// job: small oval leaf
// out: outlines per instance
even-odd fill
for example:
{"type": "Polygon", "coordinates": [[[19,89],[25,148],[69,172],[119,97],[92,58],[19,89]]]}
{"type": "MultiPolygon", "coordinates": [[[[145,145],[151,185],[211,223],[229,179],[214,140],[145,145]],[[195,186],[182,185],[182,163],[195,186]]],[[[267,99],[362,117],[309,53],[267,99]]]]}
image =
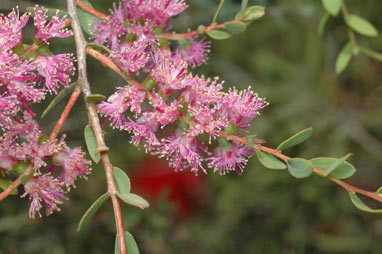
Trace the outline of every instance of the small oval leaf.
{"type": "Polygon", "coordinates": [[[376,192],[379,196],[382,196],[382,185],[376,192]]]}
{"type": "MultiPolygon", "coordinates": [[[[87,34],[92,35],[92,31],[94,24],[101,22],[101,20],[78,7],[77,9],[78,17],[80,21],[80,24],[82,28],[87,34]]],[[[89,2],[88,0],[82,0],[83,3],[91,7],[93,7],[89,2]]]]}
{"type": "Polygon", "coordinates": [[[363,35],[371,37],[375,37],[378,36],[378,32],[377,30],[370,22],[363,18],[357,15],[353,14],[350,14],[346,16],[345,20],[346,24],[350,27],[355,31],[363,35]]]}
{"type": "Polygon", "coordinates": [[[96,153],[98,146],[96,141],[96,137],[92,129],[88,124],[85,128],[84,132],[85,140],[87,146],[88,152],[90,156],[95,163],[97,163],[99,162],[101,158],[100,154],[96,154],[96,153]]]}
{"type": "Polygon", "coordinates": [[[227,31],[215,29],[216,30],[212,30],[206,33],[212,38],[218,40],[223,40],[228,38],[232,36],[233,35],[227,32],[227,31]]]}
{"type": "MultiPolygon", "coordinates": [[[[127,251],[128,254],[139,254],[139,250],[136,242],[133,236],[129,232],[125,231],[125,239],[127,251]]],[[[115,242],[115,254],[119,254],[120,252],[119,248],[118,235],[116,235],[115,242]]]]}
{"type": "Polygon", "coordinates": [[[114,180],[116,185],[117,191],[121,194],[129,194],[131,189],[130,179],[129,178],[125,172],[121,169],[116,167],[113,167],[113,172],[114,180]]]}
{"type": "Polygon", "coordinates": [[[44,111],[41,116],[41,118],[44,118],[47,113],[49,112],[60,102],[67,96],[72,93],[75,87],[76,83],[77,82],[75,82],[71,84],[66,88],[62,89],[57,95],[50,103],[46,109],[44,111]]]}
{"type": "Polygon", "coordinates": [[[335,66],[336,73],[338,74],[342,72],[347,66],[351,59],[353,51],[353,44],[350,42],[346,43],[338,55],[335,66]]]}
{"type": "Polygon", "coordinates": [[[82,217],[77,229],[77,231],[78,231],[82,230],[85,226],[89,224],[89,223],[100,208],[110,196],[109,193],[105,193],[99,197],[89,208],[82,217]]]}
{"type": "Polygon", "coordinates": [[[322,3],[325,8],[328,12],[329,13],[334,16],[337,16],[340,10],[342,0],[322,0],[322,3]]]}
{"type": "Polygon", "coordinates": [[[281,151],[286,149],[297,145],[303,142],[311,136],[313,132],[312,127],[305,129],[297,133],[281,143],[277,148],[278,151],[281,151]]]}
{"type": "Polygon", "coordinates": [[[357,195],[357,194],[353,192],[349,192],[349,195],[351,200],[354,205],[355,206],[359,209],[366,212],[373,213],[382,213],[382,209],[373,209],[369,207],[365,204],[364,203],[357,195]]]}
{"type": "Polygon", "coordinates": [[[254,5],[256,6],[247,7],[242,15],[243,18],[242,21],[248,24],[264,16],[265,12],[265,8],[264,6],[260,6],[254,5]]]}
{"type": "Polygon", "coordinates": [[[346,155],[341,158],[338,159],[333,162],[328,168],[325,173],[325,176],[327,176],[337,169],[338,169],[340,165],[348,159],[352,154],[350,153],[346,155]]]}
{"type": "Polygon", "coordinates": [[[93,103],[97,104],[101,102],[106,100],[106,97],[104,95],[100,94],[92,94],[87,96],[86,95],[85,101],[88,103],[93,103]]]}
{"type": "Polygon", "coordinates": [[[313,167],[310,161],[300,158],[293,158],[287,160],[288,168],[289,173],[293,176],[297,178],[305,178],[310,176],[313,172],[313,167]]]}
{"type": "Polygon", "coordinates": [[[317,31],[319,35],[319,36],[323,36],[325,29],[327,23],[330,17],[330,14],[329,13],[325,13],[325,14],[321,19],[319,25],[317,29],[317,31]]]}
{"type": "Polygon", "coordinates": [[[374,50],[359,46],[360,47],[358,47],[361,52],[366,55],[376,60],[381,61],[382,61],[382,53],[375,51],[374,50]]]}
{"type": "Polygon", "coordinates": [[[246,24],[242,22],[237,22],[238,21],[234,22],[228,22],[224,23],[224,27],[229,33],[234,34],[239,34],[245,31],[247,26],[246,24]]]}
{"type": "Polygon", "coordinates": [[[130,205],[137,207],[141,209],[144,209],[149,207],[149,203],[145,199],[138,195],[133,193],[123,194],[117,193],[117,195],[121,200],[130,205]]]}
{"type": "Polygon", "coordinates": [[[257,151],[257,156],[261,164],[265,167],[271,169],[279,170],[286,169],[286,165],[280,160],[274,156],[268,153],[261,151],[257,151]]]}
{"type": "MultiPolygon", "coordinates": [[[[331,174],[330,172],[330,176],[339,179],[345,179],[351,177],[356,171],[355,167],[351,164],[345,161],[344,160],[331,174]]],[[[332,164],[337,160],[336,158],[326,157],[319,157],[310,160],[314,168],[317,168],[324,171],[327,171],[332,164]]]]}

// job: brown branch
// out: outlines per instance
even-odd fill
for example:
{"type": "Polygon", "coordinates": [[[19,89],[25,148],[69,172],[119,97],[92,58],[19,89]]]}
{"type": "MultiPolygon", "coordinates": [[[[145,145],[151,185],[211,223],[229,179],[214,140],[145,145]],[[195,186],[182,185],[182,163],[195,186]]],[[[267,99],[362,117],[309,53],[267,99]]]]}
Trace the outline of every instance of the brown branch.
{"type": "Polygon", "coordinates": [[[78,84],[77,84],[73,92],[64,109],[60,117],[52,131],[49,137],[49,140],[55,140],[64,123],[71,110],[75,103],[78,97],[81,92],[81,89],[78,84]]]}
{"type": "Polygon", "coordinates": [[[18,178],[14,181],[13,182],[8,188],[1,193],[0,194],[0,201],[1,201],[7,197],[21,184],[23,177],[31,174],[33,170],[33,168],[32,164],[29,164],[24,172],[18,176],[18,178]]]}
{"type": "MultiPolygon", "coordinates": [[[[199,32],[198,30],[194,30],[187,33],[163,33],[158,36],[161,38],[172,40],[179,40],[188,38],[196,35],[200,33],[199,32]]],[[[206,29],[204,33],[206,33],[212,30],[222,28],[224,27],[224,24],[213,24],[211,25],[206,27],[206,29]]],[[[242,19],[236,19],[238,20],[234,20],[234,21],[238,21],[242,19]]]]}
{"type": "MultiPolygon", "coordinates": [[[[75,0],[67,0],[68,10],[72,20],[72,29],[73,29],[76,47],[78,66],[78,79],[84,98],[91,95],[91,91],[86,72],[86,52],[85,52],[87,43],[82,32],[77,12],[75,0]]],[[[107,151],[100,151],[101,157],[104,167],[107,181],[108,189],[112,202],[117,230],[120,253],[125,254],[127,253],[123,221],[119,201],[116,195],[117,191],[113,176],[113,167],[109,158],[107,151]]],[[[101,126],[94,103],[86,103],[86,106],[90,123],[89,123],[95,134],[98,147],[106,146],[105,143],[101,126]]],[[[80,5],[82,1],[78,1],[80,5]]]]}
{"type": "MultiPolygon", "coordinates": [[[[351,185],[343,181],[329,176],[328,178],[342,187],[349,191],[361,194],[369,197],[382,203],[382,196],[377,195],[376,193],[364,190],[351,185]]],[[[116,66],[109,58],[96,51],[93,49],[88,48],[87,52],[105,65],[113,69],[118,74],[123,77],[124,76],[123,71],[116,66]],[[99,54],[95,54],[94,51],[98,53],[99,54]]],[[[253,143],[254,147],[259,150],[272,154],[286,162],[290,158],[279,151],[275,149],[264,146],[258,143],[253,143]]],[[[248,145],[247,140],[244,138],[234,135],[230,135],[220,130],[219,135],[227,139],[239,142],[245,145],[248,145]]],[[[137,81],[131,78],[127,81],[136,87],[146,91],[151,96],[153,95],[148,91],[137,81]]],[[[325,171],[315,168],[314,172],[320,175],[325,176],[325,171]]],[[[192,121],[189,120],[184,116],[180,118],[188,124],[192,126],[192,121]]]]}
{"type": "Polygon", "coordinates": [[[108,16],[103,13],[98,11],[82,2],[81,0],[77,0],[77,4],[80,8],[89,13],[107,22],[109,22],[108,16]]]}

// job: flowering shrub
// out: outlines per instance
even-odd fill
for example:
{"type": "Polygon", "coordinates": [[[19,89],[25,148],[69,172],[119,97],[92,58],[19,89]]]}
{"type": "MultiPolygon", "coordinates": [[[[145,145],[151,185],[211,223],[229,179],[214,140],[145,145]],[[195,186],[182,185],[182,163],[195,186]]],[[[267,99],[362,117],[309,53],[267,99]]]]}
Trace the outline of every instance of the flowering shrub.
{"type": "MultiPolygon", "coordinates": [[[[0,126],[2,130],[0,140],[0,170],[4,192],[0,194],[0,200],[15,192],[21,183],[25,191],[20,197],[28,196],[31,202],[29,214],[34,219],[44,205],[47,216],[58,209],[77,178],[85,178],[90,172],[90,162],[85,159],[80,147],[72,149],[65,144],[65,135],[57,139],[58,134],[80,92],[84,95],[90,124],[85,129],[85,139],[90,157],[97,163],[102,159],[109,189],[91,206],[82,219],[78,229],[82,229],[107,199],[111,198],[115,215],[117,231],[116,244],[120,253],[137,253],[137,247],[132,236],[124,229],[119,201],[144,209],[149,206],[146,200],[130,192],[130,181],[124,171],[111,164],[97,112],[113,127],[131,133],[131,143],[160,158],[166,158],[175,171],[190,170],[196,174],[207,173],[209,168],[223,176],[233,170],[241,175],[249,158],[255,155],[267,169],[286,170],[296,178],[309,177],[314,173],[333,181],[347,190],[353,203],[362,210],[370,212],[381,212],[368,207],[358,198],[357,193],[382,202],[381,188],[375,192],[365,191],[341,181],[351,176],[357,171],[347,160],[351,153],[341,158],[320,157],[311,159],[291,158],[281,153],[286,149],[301,143],[311,136],[312,128],[305,129],[285,140],[275,149],[263,146],[266,141],[248,133],[250,125],[268,103],[250,88],[240,91],[234,87],[224,90],[222,80],[193,74],[191,69],[207,63],[211,46],[205,36],[215,39],[225,39],[245,31],[247,26],[264,15],[264,7],[258,6],[247,7],[247,1],[242,1],[242,9],[233,20],[220,24],[216,22],[224,2],[220,4],[211,24],[183,34],[172,32],[168,25],[171,18],[182,12],[188,7],[184,0],[125,0],[113,5],[109,15],[98,12],[86,1],[67,0],[70,18],[37,6],[29,13],[20,16],[18,9],[0,17],[1,50],[0,55],[0,126]],[[73,54],[53,54],[49,48],[49,39],[73,36],[77,50],[78,79],[71,97],[51,134],[47,138],[41,130],[29,105],[43,101],[47,93],[57,94],[62,87],[64,94],[71,89],[70,78],[75,72],[73,54]],[[99,94],[92,94],[86,72],[86,53],[94,57],[121,76],[125,81],[109,98],[99,94]],[[34,21],[34,43],[30,45],[23,44],[22,28],[26,25],[32,14],[34,21]],[[91,35],[89,44],[84,37],[83,31],[91,35]],[[10,172],[18,173],[18,177],[14,180],[10,172]]],[[[353,21],[350,26],[357,32],[358,26],[353,21]]]]}

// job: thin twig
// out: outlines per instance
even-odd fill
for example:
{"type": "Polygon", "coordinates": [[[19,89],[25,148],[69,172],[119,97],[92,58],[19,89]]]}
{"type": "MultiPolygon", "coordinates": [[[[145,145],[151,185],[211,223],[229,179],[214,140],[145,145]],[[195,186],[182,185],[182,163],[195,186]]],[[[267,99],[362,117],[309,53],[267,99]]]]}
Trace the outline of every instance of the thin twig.
{"type": "Polygon", "coordinates": [[[85,11],[103,20],[107,22],[109,21],[107,15],[103,13],[98,11],[82,2],[81,0],[77,0],[77,3],[78,7],[79,7],[85,11]]]}
{"type": "MultiPolygon", "coordinates": [[[[71,16],[77,54],[78,68],[78,79],[84,98],[91,95],[91,91],[86,72],[86,47],[87,43],[82,32],[77,12],[76,1],[74,0],[67,0],[68,12],[71,16]]],[[[113,167],[109,158],[107,150],[100,152],[106,176],[108,188],[108,192],[112,200],[113,207],[116,224],[120,254],[127,254],[123,221],[119,201],[116,195],[117,191],[113,176],[113,167]]],[[[104,139],[102,130],[95,105],[94,103],[86,103],[86,106],[90,123],[89,123],[95,134],[98,147],[106,146],[104,139]]],[[[81,0],[77,2],[81,4],[81,0]]]]}
{"type": "Polygon", "coordinates": [[[69,114],[76,101],[78,97],[81,92],[81,89],[78,84],[77,84],[73,92],[64,109],[60,117],[52,131],[49,137],[49,140],[55,140],[69,114]]]}
{"type": "MultiPolygon", "coordinates": [[[[355,34],[352,29],[348,27],[348,30],[349,38],[355,48],[359,47],[358,46],[358,45],[355,34]]],[[[345,3],[346,2],[342,0],[341,4],[341,8],[342,14],[343,12],[344,19],[346,19],[349,13],[345,3]]]]}

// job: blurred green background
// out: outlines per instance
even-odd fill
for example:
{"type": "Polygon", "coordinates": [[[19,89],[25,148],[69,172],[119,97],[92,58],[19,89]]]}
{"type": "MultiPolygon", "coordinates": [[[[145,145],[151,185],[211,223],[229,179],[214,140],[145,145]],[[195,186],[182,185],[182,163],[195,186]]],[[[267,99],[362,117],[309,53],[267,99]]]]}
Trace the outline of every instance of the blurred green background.
{"type": "MultiPolygon", "coordinates": [[[[145,156],[142,150],[138,150],[129,144],[129,135],[107,128],[106,142],[111,149],[110,156],[115,165],[125,170],[132,178],[132,188],[150,201],[153,205],[144,211],[124,206],[123,210],[126,227],[134,235],[142,253],[376,253],[382,253],[382,216],[358,211],[351,203],[346,191],[325,179],[314,176],[303,180],[294,179],[287,172],[271,171],[262,167],[255,158],[251,159],[242,177],[233,173],[223,176],[211,172],[205,177],[173,172],[160,161],[145,156]]],[[[249,0],[250,5],[257,4],[267,6],[266,15],[251,25],[245,33],[223,41],[213,41],[208,65],[198,68],[194,73],[203,73],[209,76],[219,76],[226,81],[226,87],[235,86],[244,90],[249,85],[271,103],[254,122],[251,132],[267,140],[269,146],[274,147],[294,133],[311,125],[314,129],[314,136],[302,145],[288,151],[288,155],[309,158],[321,156],[340,157],[351,151],[355,155],[350,160],[359,171],[347,182],[371,190],[376,190],[382,182],[382,63],[360,55],[355,56],[343,74],[337,75],[334,70],[336,56],[347,40],[347,31],[341,15],[330,20],[323,38],[317,35],[317,27],[324,11],[320,0],[249,0]]],[[[76,228],[82,215],[94,200],[107,189],[102,166],[96,165],[88,181],[80,180],[69,195],[70,199],[61,206],[61,212],[34,221],[28,217],[29,200],[12,196],[0,203],[0,254],[33,253],[53,254],[70,253],[113,253],[115,233],[114,220],[110,204],[105,206],[84,231],[77,233],[76,228]]],[[[186,12],[172,21],[172,27],[180,33],[210,22],[219,1],[205,0],[192,0],[186,12]]],[[[124,85],[121,79],[89,57],[88,74],[94,93],[112,94],[116,86],[124,85]]],[[[84,149],[83,132],[87,119],[83,103],[80,99],[63,129],[71,146],[81,145],[84,149]]],[[[349,10],[366,18],[382,32],[382,2],[378,0],[359,1],[346,0],[349,10]]],[[[32,6],[36,3],[49,7],[65,9],[65,0],[34,1],[0,0],[0,8],[5,14],[17,4],[21,7],[32,6]]],[[[52,112],[40,121],[46,134],[51,130],[64,106],[63,102],[52,112]]],[[[231,20],[240,7],[240,1],[227,0],[219,21],[231,20]]],[[[73,38],[51,41],[53,52],[74,52],[73,38]]],[[[357,35],[358,43],[382,52],[382,36],[367,38],[357,35]]],[[[112,5],[112,1],[90,0],[96,8],[106,13],[112,5]]],[[[25,31],[25,42],[32,42],[33,30],[31,24],[25,31]]],[[[48,101],[34,106],[33,111],[41,113],[48,101]]],[[[371,206],[378,207],[376,203],[370,202],[371,206]]]]}

